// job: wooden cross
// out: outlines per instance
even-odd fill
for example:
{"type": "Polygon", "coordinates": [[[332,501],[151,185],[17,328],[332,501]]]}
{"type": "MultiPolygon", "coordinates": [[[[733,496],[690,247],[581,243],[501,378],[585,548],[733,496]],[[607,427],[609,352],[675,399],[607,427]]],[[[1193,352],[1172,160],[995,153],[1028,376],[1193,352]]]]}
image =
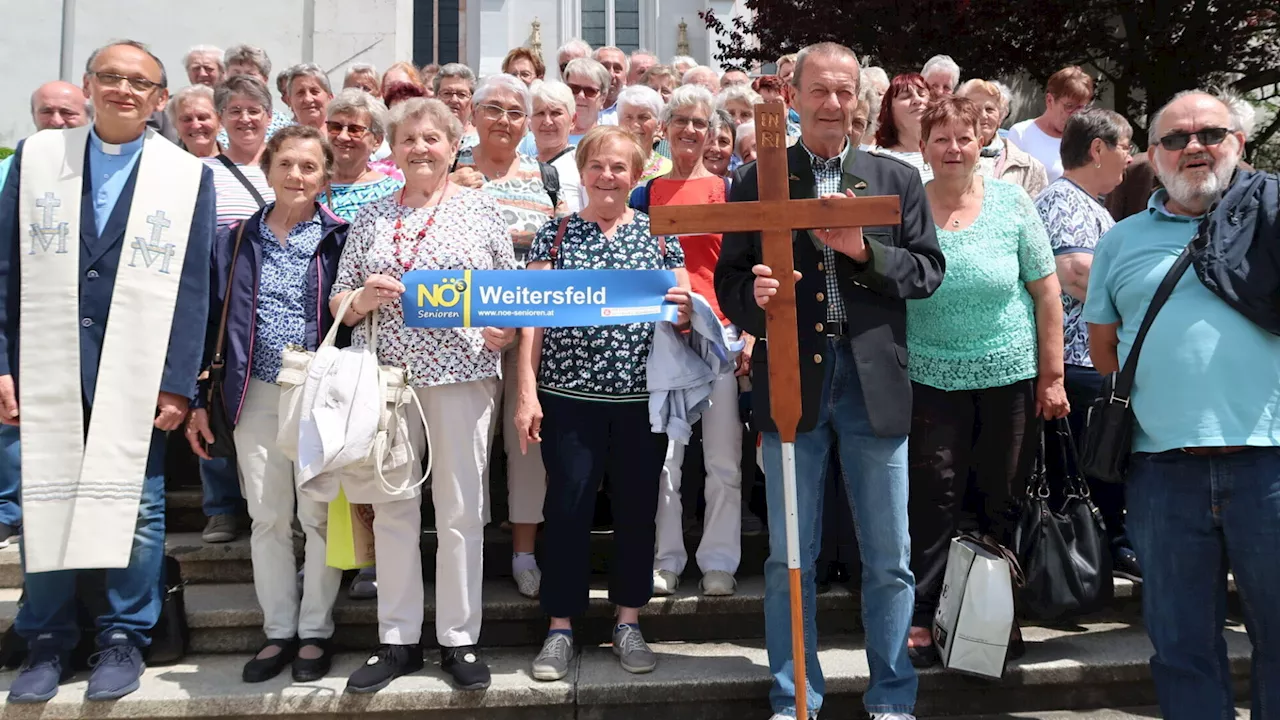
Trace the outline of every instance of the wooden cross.
{"type": "Polygon", "coordinates": [[[807,718],[806,678],[795,483],[794,442],[802,411],[792,236],[795,230],[892,225],[902,222],[898,196],[790,200],[785,117],[786,107],[777,103],[755,105],[758,201],[690,206],[650,206],[651,231],[656,235],[739,232],[762,232],[763,264],[769,266],[780,287],[765,307],[771,414],[782,442],[784,495],[786,501],[788,560],[791,594],[792,642],[797,708],[796,718],[807,718]]]}

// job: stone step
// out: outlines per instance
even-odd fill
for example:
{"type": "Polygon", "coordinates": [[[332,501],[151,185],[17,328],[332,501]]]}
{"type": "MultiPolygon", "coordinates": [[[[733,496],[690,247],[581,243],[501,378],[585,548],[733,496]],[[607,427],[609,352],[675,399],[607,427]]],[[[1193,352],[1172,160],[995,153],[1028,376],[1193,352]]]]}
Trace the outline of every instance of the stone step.
{"type": "MultiPolygon", "coordinates": [[[[395,720],[651,720],[657,716],[674,720],[762,720],[769,715],[767,696],[770,683],[766,652],[759,641],[709,643],[654,643],[660,661],[654,673],[638,676],[623,672],[608,647],[584,647],[563,682],[538,683],[527,674],[536,647],[501,649],[484,652],[495,677],[488,691],[469,693],[454,690],[429,651],[426,670],[400,679],[373,696],[345,695],[346,677],[366,659],[365,653],[339,654],[329,677],[315,683],[293,684],[286,673],[269,682],[250,686],[238,680],[245,656],[192,655],[179,665],[149,668],[139,691],[115,703],[85,703],[86,676],[78,675],[47,706],[0,705],[0,720],[69,720],[87,717],[162,720],[185,718],[278,718],[284,720],[354,720],[371,716],[395,720]]],[[[1148,659],[1152,650],[1141,628],[1121,623],[1091,623],[1072,631],[1028,628],[1026,657],[1012,664],[1001,682],[989,682],[934,669],[921,674],[917,713],[922,717],[1032,718],[1118,720],[1130,716],[1072,711],[1154,704],[1148,659]]],[[[820,657],[827,682],[823,717],[861,717],[861,694],[869,684],[869,672],[861,641],[855,636],[824,636],[820,657]]],[[[1242,629],[1233,626],[1227,633],[1228,649],[1240,699],[1246,698],[1249,643],[1242,629]]],[[[6,692],[14,673],[0,674],[0,692],[6,692]]]]}
{"type": "MultiPolygon", "coordinates": [[[[1157,720],[1162,717],[1160,709],[1154,706],[1148,707],[1120,709],[1096,709],[1057,711],[1039,711],[1023,713],[1004,713],[997,715],[985,715],[968,718],[959,718],[955,720],[1153,720],[1157,720]]],[[[1239,706],[1235,716],[1236,720],[1249,720],[1251,716],[1248,706],[1239,706]]]]}

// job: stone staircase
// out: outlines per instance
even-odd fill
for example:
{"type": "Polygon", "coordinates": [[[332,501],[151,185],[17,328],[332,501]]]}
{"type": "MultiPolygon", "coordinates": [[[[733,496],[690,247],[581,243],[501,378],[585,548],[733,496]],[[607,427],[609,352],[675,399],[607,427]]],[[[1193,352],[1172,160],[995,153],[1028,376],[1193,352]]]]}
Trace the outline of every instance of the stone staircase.
{"type": "MultiPolygon", "coordinates": [[[[576,639],[584,648],[564,682],[540,683],[529,678],[528,667],[546,630],[538,602],[519,596],[509,578],[510,536],[495,525],[487,531],[482,646],[495,678],[486,693],[455,692],[428,652],[428,668],[368,698],[343,694],[346,678],[376,644],[376,604],[340,598],[336,608],[338,658],[330,677],[317,683],[294,685],[286,673],[272,682],[251,686],[239,682],[240,667],[260,644],[262,615],[252,591],[248,538],[216,547],[200,542],[199,490],[170,490],[168,552],[182,564],[192,642],[190,655],[179,665],[150,668],[140,691],[114,704],[98,705],[83,702],[84,677],[79,677],[46,706],[0,706],[0,719],[127,718],[280,718],[292,720],[338,720],[370,715],[381,719],[500,720],[650,720],[654,717],[716,720],[763,720],[769,716],[767,697],[770,682],[763,640],[763,562],[768,549],[766,536],[745,536],[738,594],[728,598],[704,598],[697,594],[697,570],[691,569],[675,597],[655,598],[643,612],[642,626],[661,660],[651,675],[633,676],[621,670],[607,645],[612,616],[602,575],[594,586],[588,616],[575,624],[576,639]]],[[[1111,710],[1155,705],[1148,664],[1151,649],[1140,621],[1140,587],[1118,580],[1116,600],[1109,609],[1069,627],[1024,627],[1028,650],[998,684],[932,669],[921,675],[918,715],[923,718],[1016,718],[1125,720],[1160,716],[1156,710],[1111,710]]],[[[863,652],[857,592],[839,584],[819,597],[820,656],[828,684],[823,718],[859,718],[869,672],[863,652]]],[[[0,631],[11,625],[20,595],[21,574],[16,547],[0,551],[0,631]]],[[[1226,635],[1239,698],[1247,698],[1250,647],[1242,625],[1232,624],[1226,635]]],[[[435,537],[428,531],[422,541],[429,630],[432,616],[435,537]]],[[[610,535],[593,534],[593,566],[599,573],[607,569],[610,535]]],[[[14,673],[0,673],[0,692],[5,692],[14,673]]]]}

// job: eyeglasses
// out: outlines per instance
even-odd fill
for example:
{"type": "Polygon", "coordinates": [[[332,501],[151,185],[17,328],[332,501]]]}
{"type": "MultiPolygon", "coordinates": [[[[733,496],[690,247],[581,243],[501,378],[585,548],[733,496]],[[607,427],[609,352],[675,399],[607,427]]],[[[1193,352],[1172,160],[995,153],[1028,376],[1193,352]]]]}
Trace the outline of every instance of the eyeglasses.
{"type": "Polygon", "coordinates": [[[697,131],[706,131],[709,127],[709,121],[698,118],[692,118],[685,116],[673,116],[669,121],[670,126],[676,130],[682,130],[691,126],[697,131]]]}
{"type": "Polygon", "coordinates": [[[489,104],[483,104],[476,107],[482,118],[489,121],[495,122],[506,116],[512,124],[518,122],[528,117],[523,110],[516,109],[512,110],[489,104]]]}
{"type": "Polygon", "coordinates": [[[230,117],[244,117],[252,119],[260,118],[265,115],[265,109],[260,106],[240,107],[237,106],[224,109],[224,114],[230,117]]]}
{"type": "Polygon", "coordinates": [[[122,83],[127,82],[131,89],[140,93],[146,93],[160,86],[160,83],[141,77],[128,77],[117,74],[105,72],[94,72],[94,76],[100,84],[106,87],[119,87],[122,83]]]}
{"type": "Polygon", "coordinates": [[[569,83],[568,86],[573,94],[574,96],[581,94],[588,100],[596,98],[600,94],[601,90],[599,88],[569,83]]]}
{"type": "Polygon", "coordinates": [[[441,91],[437,97],[444,99],[468,100],[472,97],[472,93],[468,91],[457,90],[441,91]]]}
{"type": "Polygon", "coordinates": [[[334,121],[326,121],[325,125],[329,135],[335,138],[341,135],[345,129],[352,140],[361,140],[368,130],[368,127],[354,123],[345,123],[334,121]]]}
{"type": "Polygon", "coordinates": [[[1205,147],[1221,144],[1230,132],[1227,128],[1206,128],[1191,132],[1175,132],[1160,138],[1159,143],[1166,151],[1177,151],[1185,149],[1193,136],[1205,147]]]}
{"type": "Polygon", "coordinates": [[[1128,143],[1117,143],[1115,147],[1130,156],[1136,156],[1140,150],[1136,144],[1130,142],[1128,143]]]}

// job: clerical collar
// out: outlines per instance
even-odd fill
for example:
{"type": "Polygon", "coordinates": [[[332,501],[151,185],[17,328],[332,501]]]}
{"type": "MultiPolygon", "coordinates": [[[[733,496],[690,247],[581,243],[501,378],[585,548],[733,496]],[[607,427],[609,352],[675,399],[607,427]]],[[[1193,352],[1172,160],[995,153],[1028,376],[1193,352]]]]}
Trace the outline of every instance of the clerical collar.
{"type": "Polygon", "coordinates": [[[120,155],[133,155],[141,149],[145,138],[145,131],[136,139],[123,144],[114,144],[103,141],[98,135],[96,131],[96,127],[91,127],[90,136],[90,140],[92,147],[105,155],[117,156],[120,155]]]}
{"type": "Polygon", "coordinates": [[[818,155],[808,148],[801,138],[800,145],[810,156],[812,165],[816,168],[836,169],[842,166],[850,149],[851,146],[847,139],[840,153],[834,157],[830,158],[824,158],[818,155]]]}

